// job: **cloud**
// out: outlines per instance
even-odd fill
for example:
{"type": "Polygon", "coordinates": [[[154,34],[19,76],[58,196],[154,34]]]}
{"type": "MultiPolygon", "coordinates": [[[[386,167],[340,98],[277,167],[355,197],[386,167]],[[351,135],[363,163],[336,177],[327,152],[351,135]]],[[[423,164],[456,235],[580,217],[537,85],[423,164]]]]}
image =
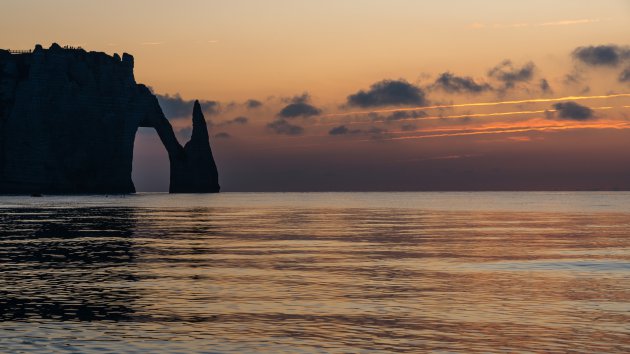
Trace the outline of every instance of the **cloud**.
{"type": "Polygon", "coordinates": [[[268,124],[267,123],[267,128],[277,134],[288,135],[301,135],[304,131],[303,127],[296,125],[291,124],[284,119],[280,118],[268,124]]]}
{"type": "Polygon", "coordinates": [[[594,18],[596,19],[589,19],[567,20],[563,20],[557,21],[547,22],[536,24],[536,26],[563,26],[570,25],[587,24],[599,22],[602,21],[598,18],[594,18]]]}
{"type": "Polygon", "coordinates": [[[540,80],[539,86],[541,90],[544,94],[551,93],[553,92],[547,80],[543,78],[543,79],[540,80]]]}
{"type": "Polygon", "coordinates": [[[231,138],[231,135],[226,132],[220,132],[216,134],[215,133],[214,138],[221,139],[227,139],[231,138]]]}
{"type": "Polygon", "coordinates": [[[620,82],[629,82],[630,84],[630,67],[628,67],[620,74],[619,79],[620,82]]]}
{"type": "Polygon", "coordinates": [[[330,135],[341,135],[358,134],[362,132],[360,129],[352,130],[348,129],[345,125],[341,125],[330,129],[329,134],[330,135]]]}
{"type": "Polygon", "coordinates": [[[503,82],[505,89],[513,88],[516,83],[530,81],[533,77],[535,69],[535,66],[533,62],[529,62],[520,67],[515,67],[510,60],[505,60],[488,71],[488,76],[503,82]]]}
{"type": "Polygon", "coordinates": [[[572,57],[576,60],[590,66],[606,66],[615,67],[625,60],[630,59],[630,48],[613,45],[599,45],[597,46],[585,46],[576,48],[572,53],[572,57]]]}
{"type": "MultiPolygon", "coordinates": [[[[194,100],[185,100],[178,94],[172,95],[164,94],[166,95],[156,94],[159,103],[166,117],[170,119],[185,118],[191,117],[193,108],[194,100]]],[[[202,110],[208,115],[218,114],[220,110],[220,105],[217,101],[199,100],[202,110]]]]}
{"type": "Polygon", "coordinates": [[[245,104],[248,109],[255,109],[260,107],[264,104],[262,102],[254,99],[250,99],[246,101],[245,104]]]}
{"type": "Polygon", "coordinates": [[[466,93],[477,94],[493,89],[488,83],[476,83],[473,78],[466,76],[457,76],[450,72],[445,72],[440,74],[432,86],[434,88],[440,89],[450,93],[466,93]]]}
{"type": "Polygon", "coordinates": [[[230,120],[224,121],[217,124],[217,126],[222,127],[220,126],[240,125],[244,125],[248,123],[249,121],[248,117],[240,116],[230,120]]]}
{"type": "Polygon", "coordinates": [[[305,118],[322,114],[322,110],[314,106],[309,103],[310,99],[310,96],[307,92],[302,95],[293,97],[287,100],[290,103],[282,109],[278,114],[279,117],[290,119],[293,118],[301,117],[305,118]]]}
{"type": "Polygon", "coordinates": [[[335,127],[331,129],[330,128],[329,135],[344,135],[349,133],[349,129],[344,125],[342,125],[340,126],[335,127]]]}
{"type": "Polygon", "coordinates": [[[410,119],[421,118],[426,116],[426,113],[422,111],[397,111],[386,117],[385,120],[387,122],[392,122],[404,119],[410,119]]]}
{"type": "Polygon", "coordinates": [[[356,129],[352,130],[348,128],[344,125],[340,125],[331,129],[329,132],[329,135],[334,136],[351,135],[362,134],[367,135],[371,135],[373,139],[379,138],[388,131],[374,126],[364,130],[362,129],[356,129]]]}
{"type": "Polygon", "coordinates": [[[498,29],[513,28],[536,27],[561,26],[573,25],[588,24],[594,23],[602,21],[597,18],[593,19],[587,19],[565,20],[561,20],[548,22],[536,23],[526,23],[520,22],[521,23],[499,24],[501,23],[493,24],[487,24],[476,22],[477,23],[472,23],[469,27],[473,29],[482,29],[487,28],[498,29]]]}
{"type": "Polygon", "coordinates": [[[401,130],[406,131],[413,131],[417,129],[417,128],[416,124],[412,123],[406,123],[401,126],[401,130]]]}
{"type": "Polygon", "coordinates": [[[391,106],[402,105],[426,105],[428,101],[426,99],[424,91],[420,88],[401,79],[402,80],[384,80],[371,85],[367,91],[362,90],[347,97],[347,106],[366,107],[391,106]]]}
{"type": "Polygon", "coordinates": [[[321,110],[307,103],[292,103],[283,108],[278,114],[280,117],[289,118],[306,117],[315,116],[321,114],[322,112],[321,110]]]}
{"type": "Polygon", "coordinates": [[[595,118],[594,115],[593,110],[588,107],[580,105],[571,101],[566,102],[562,102],[554,104],[553,106],[556,111],[557,115],[560,119],[582,121],[591,119],[595,118]]]}

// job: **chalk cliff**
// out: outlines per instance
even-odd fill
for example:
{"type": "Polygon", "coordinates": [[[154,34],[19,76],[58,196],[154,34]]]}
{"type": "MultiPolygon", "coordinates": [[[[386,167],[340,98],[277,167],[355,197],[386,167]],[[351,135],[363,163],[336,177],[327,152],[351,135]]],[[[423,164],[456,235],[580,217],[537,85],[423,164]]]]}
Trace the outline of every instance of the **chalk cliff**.
{"type": "Polygon", "coordinates": [[[16,53],[0,50],[0,194],[131,193],[136,192],[131,177],[134,140],[138,127],[151,127],[156,130],[169,155],[171,172],[170,193],[205,193],[219,191],[217,170],[209,143],[206,123],[198,103],[194,108],[192,138],[183,148],[178,141],[156,98],[146,86],[136,83],[133,74],[134,58],[127,54],[110,56],[104,53],[85,51],[79,48],[64,48],[54,43],[48,50],[38,46],[30,53],[16,53]]]}

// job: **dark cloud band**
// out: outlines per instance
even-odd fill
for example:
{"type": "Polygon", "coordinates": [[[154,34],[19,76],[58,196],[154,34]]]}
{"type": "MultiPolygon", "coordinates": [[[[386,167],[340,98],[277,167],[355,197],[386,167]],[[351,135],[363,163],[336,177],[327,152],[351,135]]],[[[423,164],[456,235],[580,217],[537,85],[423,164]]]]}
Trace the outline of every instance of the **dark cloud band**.
{"type": "Polygon", "coordinates": [[[310,104],[310,96],[308,93],[304,93],[304,94],[287,99],[289,104],[282,108],[278,115],[280,117],[289,119],[301,117],[304,118],[320,115],[322,112],[322,110],[310,104]]]}
{"type": "Polygon", "coordinates": [[[463,93],[476,94],[492,90],[492,87],[486,83],[477,83],[473,78],[466,76],[457,76],[450,72],[445,72],[440,74],[431,87],[442,90],[449,93],[463,93]]]}
{"type": "Polygon", "coordinates": [[[505,60],[488,71],[488,76],[497,80],[503,83],[505,89],[513,88],[517,83],[530,81],[533,78],[536,67],[533,62],[528,62],[521,67],[517,67],[509,60],[505,60]]]}
{"type": "Polygon", "coordinates": [[[373,107],[386,106],[409,105],[417,105],[419,106],[426,105],[428,102],[422,89],[404,80],[384,80],[374,84],[367,90],[362,90],[347,97],[347,105],[357,107],[373,107]]]}
{"type": "Polygon", "coordinates": [[[585,46],[576,48],[572,53],[572,57],[576,60],[590,66],[607,66],[614,67],[618,65],[623,61],[630,60],[630,48],[616,45],[600,45],[596,46],[585,46]]]}
{"type": "Polygon", "coordinates": [[[264,104],[262,102],[254,99],[250,99],[246,101],[245,104],[248,109],[255,109],[260,107],[264,104]]]}
{"type": "Polygon", "coordinates": [[[593,119],[595,118],[593,110],[590,108],[576,103],[571,101],[566,102],[562,102],[554,104],[553,106],[556,111],[556,114],[558,118],[566,120],[570,120],[583,121],[593,119]]]}

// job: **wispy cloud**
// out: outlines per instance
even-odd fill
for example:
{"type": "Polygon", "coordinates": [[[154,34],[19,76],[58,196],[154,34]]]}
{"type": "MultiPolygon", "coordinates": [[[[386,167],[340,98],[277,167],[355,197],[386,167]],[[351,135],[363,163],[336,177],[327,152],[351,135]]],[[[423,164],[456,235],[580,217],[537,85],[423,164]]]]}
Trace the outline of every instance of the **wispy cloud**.
{"type": "Polygon", "coordinates": [[[450,155],[438,156],[422,158],[413,159],[401,160],[404,162],[427,161],[436,160],[451,160],[467,158],[484,156],[482,155],[484,154],[465,154],[461,155],[450,155]]]}
{"type": "Polygon", "coordinates": [[[537,27],[560,26],[580,25],[585,24],[590,24],[595,23],[603,21],[597,17],[593,19],[586,19],[564,20],[552,21],[548,22],[532,23],[525,22],[519,23],[514,23],[504,24],[498,23],[492,24],[478,23],[480,22],[472,23],[469,27],[472,29],[497,29],[516,28],[537,27]]]}
{"type": "MultiPolygon", "coordinates": [[[[568,125],[556,124],[552,125],[530,126],[507,128],[493,128],[495,127],[461,130],[459,132],[447,133],[431,134],[415,135],[389,138],[384,140],[402,140],[417,139],[438,138],[462,136],[498,134],[507,134],[527,132],[538,131],[544,132],[583,129],[615,129],[617,130],[630,129],[630,124],[623,122],[619,123],[607,124],[594,124],[568,125]]],[[[360,140],[364,142],[368,140],[360,140]]]]}
{"type": "Polygon", "coordinates": [[[507,137],[507,140],[519,142],[528,142],[532,141],[532,138],[528,136],[514,136],[510,137],[507,137]]]}
{"type": "Polygon", "coordinates": [[[561,26],[572,25],[587,24],[601,22],[601,19],[597,18],[595,19],[589,19],[567,20],[558,21],[550,22],[540,23],[533,25],[536,26],[561,26]]]}
{"type": "Polygon", "coordinates": [[[150,46],[154,46],[163,44],[163,42],[142,42],[141,45],[150,46]]]}

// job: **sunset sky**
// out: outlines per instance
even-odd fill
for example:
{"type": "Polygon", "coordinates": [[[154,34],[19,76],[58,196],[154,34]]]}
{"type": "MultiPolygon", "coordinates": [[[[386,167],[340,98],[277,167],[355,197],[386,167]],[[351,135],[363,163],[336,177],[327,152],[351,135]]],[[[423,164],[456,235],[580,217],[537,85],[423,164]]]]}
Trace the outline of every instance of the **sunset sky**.
{"type": "MultiPolygon", "coordinates": [[[[522,190],[630,189],[630,1],[492,1],[342,0],[118,1],[61,1],[5,0],[0,7],[0,49],[27,49],[55,42],[110,54],[127,52],[135,56],[135,80],[153,88],[182,143],[189,139],[193,99],[201,100],[211,132],[211,141],[224,191],[421,190],[522,190]]],[[[142,129],[137,134],[134,162],[134,180],[139,191],[166,191],[168,187],[168,158],[154,130],[142,129]]]]}

